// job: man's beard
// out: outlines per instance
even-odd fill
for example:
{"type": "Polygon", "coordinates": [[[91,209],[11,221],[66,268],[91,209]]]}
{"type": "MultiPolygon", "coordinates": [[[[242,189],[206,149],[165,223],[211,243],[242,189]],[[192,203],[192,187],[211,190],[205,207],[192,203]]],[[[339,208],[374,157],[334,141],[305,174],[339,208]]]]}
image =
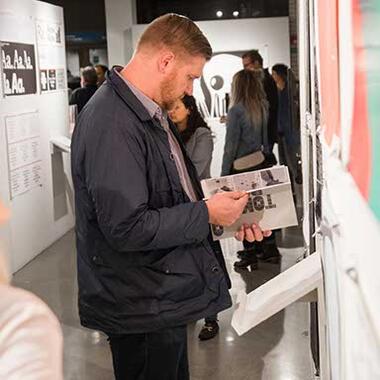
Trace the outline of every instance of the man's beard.
{"type": "Polygon", "coordinates": [[[171,74],[165,80],[161,82],[160,89],[161,104],[159,105],[165,110],[169,110],[173,108],[174,104],[181,96],[176,95],[175,92],[177,76],[177,71],[176,71],[171,74]]]}

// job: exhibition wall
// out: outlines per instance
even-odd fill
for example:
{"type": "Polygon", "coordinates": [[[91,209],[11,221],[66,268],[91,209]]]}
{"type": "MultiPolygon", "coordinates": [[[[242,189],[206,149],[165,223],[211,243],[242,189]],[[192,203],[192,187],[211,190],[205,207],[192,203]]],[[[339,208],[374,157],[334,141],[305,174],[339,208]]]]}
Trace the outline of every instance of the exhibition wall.
{"type": "MultiPolygon", "coordinates": [[[[214,53],[238,51],[243,51],[253,49],[259,49],[264,59],[264,66],[271,66],[277,63],[281,63],[290,64],[289,22],[288,17],[279,17],[277,18],[258,18],[231,20],[223,20],[201,21],[196,23],[208,39],[212,47],[214,53]]],[[[135,47],[139,38],[147,25],[133,25],[132,29],[133,37],[133,46],[135,47]]]]}
{"type": "Polygon", "coordinates": [[[327,380],[380,379],[380,306],[378,299],[380,280],[378,273],[380,237],[380,165],[379,152],[380,46],[377,36],[380,31],[380,7],[376,0],[355,0],[349,3],[339,0],[310,0],[301,4],[306,13],[300,13],[299,19],[304,21],[308,29],[304,34],[310,45],[300,47],[300,62],[305,69],[300,72],[302,133],[303,137],[303,162],[312,164],[304,166],[304,178],[311,178],[310,189],[306,194],[305,205],[310,204],[314,212],[305,217],[308,209],[304,209],[304,233],[306,246],[311,247],[312,240],[317,238],[317,243],[309,253],[317,252],[321,255],[324,278],[326,325],[320,332],[320,340],[328,346],[326,356],[320,356],[326,370],[320,378],[327,380]]]}
{"type": "Polygon", "coordinates": [[[3,242],[13,273],[19,269],[73,227],[74,223],[72,211],[72,188],[70,184],[69,156],[53,146],[50,141],[55,136],[68,136],[68,104],[63,9],[46,3],[30,0],[0,0],[1,85],[0,100],[0,200],[11,210],[11,218],[7,225],[1,228],[0,238],[3,242]]]}
{"type": "MultiPolygon", "coordinates": [[[[277,18],[260,18],[229,20],[221,20],[201,21],[196,23],[209,39],[213,49],[214,53],[222,52],[241,51],[257,48],[261,50],[267,61],[266,64],[271,65],[281,62],[290,65],[289,22],[288,17],[279,17],[277,18]]],[[[133,50],[141,34],[146,27],[144,24],[136,24],[134,15],[135,13],[134,5],[132,0],[105,0],[107,33],[108,57],[109,66],[112,66],[117,64],[122,65],[126,64],[132,56],[133,50]]]]}

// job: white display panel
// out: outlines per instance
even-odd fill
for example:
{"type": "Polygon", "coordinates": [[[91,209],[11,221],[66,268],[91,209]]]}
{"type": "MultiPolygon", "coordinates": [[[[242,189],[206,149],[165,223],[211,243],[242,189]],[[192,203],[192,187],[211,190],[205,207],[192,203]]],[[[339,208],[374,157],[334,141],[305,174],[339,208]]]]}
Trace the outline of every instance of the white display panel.
{"type": "MultiPolygon", "coordinates": [[[[28,90],[23,93],[5,94],[4,80],[1,80],[0,109],[0,198],[10,210],[11,218],[7,225],[2,227],[0,237],[14,273],[73,227],[74,221],[71,202],[72,194],[69,158],[66,153],[58,152],[51,153],[50,138],[59,135],[68,135],[68,105],[66,87],[66,69],[63,21],[63,8],[32,0],[0,0],[0,41],[7,43],[11,50],[10,63],[14,62],[15,50],[22,59],[19,67],[9,68],[8,75],[11,70],[16,71],[17,79],[23,79],[23,87],[28,90]],[[34,69],[29,71],[29,80],[26,76],[26,69],[22,70],[21,63],[28,63],[28,56],[34,69]],[[42,86],[44,71],[46,88],[42,86]],[[31,80],[30,73],[34,73],[31,80]]],[[[2,58],[0,67],[3,72],[5,62],[2,58]]]]}

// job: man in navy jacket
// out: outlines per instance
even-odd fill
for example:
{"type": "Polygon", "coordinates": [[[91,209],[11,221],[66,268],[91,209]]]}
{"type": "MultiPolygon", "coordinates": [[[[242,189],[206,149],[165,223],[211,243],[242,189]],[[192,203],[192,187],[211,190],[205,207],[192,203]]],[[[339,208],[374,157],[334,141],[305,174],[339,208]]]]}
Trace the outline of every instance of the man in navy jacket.
{"type": "MultiPolygon", "coordinates": [[[[72,168],[76,205],[76,231],[78,262],[79,307],[81,322],[84,326],[103,331],[109,336],[116,379],[188,379],[186,323],[220,312],[231,305],[225,273],[211,245],[209,223],[228,226],[239,218],[247,202],[247,194],[242,192],[217,194],[205,202],[194,167],[189,159],[173,125],[168,121],[166,112],[177,99],[192,92],[194,78],[200,77],[205,63],[211,56],[212,52],[208,41],[194,23],[185,17],[171,14],[162,16],[151,23],[143,34],[132,59],[124,68],[113,68],[106,80],[82,111],[72,139],[72,168]]],[[[260,240],[270,232],[262,232],[258,226],[242,226],[236,234],[237,239],[260,240]]]]}

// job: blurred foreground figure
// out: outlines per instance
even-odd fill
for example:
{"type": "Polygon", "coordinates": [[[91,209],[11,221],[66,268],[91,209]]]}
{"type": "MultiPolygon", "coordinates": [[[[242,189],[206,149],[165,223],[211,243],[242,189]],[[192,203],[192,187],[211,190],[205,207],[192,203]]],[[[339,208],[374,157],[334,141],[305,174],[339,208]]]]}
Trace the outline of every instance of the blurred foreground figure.
{"type": "MultiPolygon", "coordinates": [[[[0,252],[0,380],[63,380],[62,369],[62,336],[58,320],[50,310],[40,299],[29,292],[14,287],[9,284],[10,278],[2,252],[0,252]]],[[[0,225],[8,219],[8,212],[0,202],[0,225]]]]}

